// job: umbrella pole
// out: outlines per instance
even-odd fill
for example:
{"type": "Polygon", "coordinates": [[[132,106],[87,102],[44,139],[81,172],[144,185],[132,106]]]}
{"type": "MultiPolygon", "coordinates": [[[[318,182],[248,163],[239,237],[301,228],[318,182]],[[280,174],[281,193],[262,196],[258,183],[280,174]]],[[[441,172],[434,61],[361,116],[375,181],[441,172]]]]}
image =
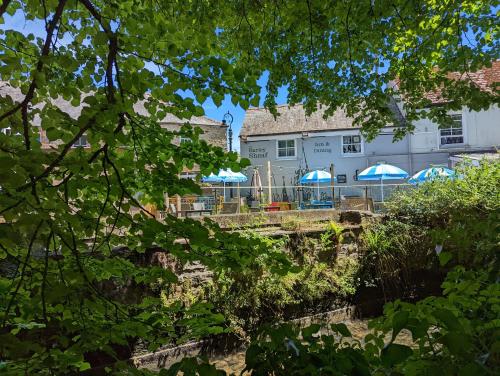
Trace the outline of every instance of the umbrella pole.
{"type": "Polygon", "coordinates": [[[226,202],[226,191],[225,180],[223,183],[223,199],[224,201],[222,202],[226,202]]]}
{"type": "Polygon", "coordinates": [[[237,186],[238,195],[237,193],[238,200],[238,206],[237,204],[238,213],[240,213],[241,198],[240,195],[240,184],[238,181],[237,186]]]}
{"type": "Polygon", "coordinates": [[[319,184],[319,180],[317,183],[317,200],[320,201],[320,195],[319,184]]]}
{"type": "Polygon", "coordinates": [[[384,203],[384,192],[383,183],[383,179],[381,179],[381,191],[382,203],[384,203]]]}

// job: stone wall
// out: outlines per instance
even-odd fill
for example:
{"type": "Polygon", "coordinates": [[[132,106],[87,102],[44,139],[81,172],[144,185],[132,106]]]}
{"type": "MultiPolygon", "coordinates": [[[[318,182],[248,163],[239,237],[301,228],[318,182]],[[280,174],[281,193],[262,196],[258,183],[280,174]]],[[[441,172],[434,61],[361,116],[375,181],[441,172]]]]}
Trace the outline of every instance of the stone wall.
{"type": "Polygon", "coordinates": [[[272,212],[246,213],[234,214],[216,215],[210,216],[210,220],[217,223],[223,228],[263,227],[268,226],[281,226],[292,220],[305,223],[319,223],[332,221],[345,223],[360,224],[364,221],[370,221],[381,216],[371,212],[365,211],[342,211],[334,209],[320,209],[316,210],[296,210],[272,212]]]}
{"type": "MultiPolygon", "coordinates": [[[[197,127],[201,128],[203,132],[200,136],[200,139],[204,140],[208,143],[214,146],[218,146],[227,151],[227,127],[222,125],[218,125],[210,124],[211,125],[203,124],[197,124],[193,123],[193,127],[197,127]]],[[[182,124],[172,124],[164,123],[161,127],[173,131],[178,131],[181,125],[182,124]]],[[[175,143],[178,143],[178,140],[174,140],[175,143]]]]}

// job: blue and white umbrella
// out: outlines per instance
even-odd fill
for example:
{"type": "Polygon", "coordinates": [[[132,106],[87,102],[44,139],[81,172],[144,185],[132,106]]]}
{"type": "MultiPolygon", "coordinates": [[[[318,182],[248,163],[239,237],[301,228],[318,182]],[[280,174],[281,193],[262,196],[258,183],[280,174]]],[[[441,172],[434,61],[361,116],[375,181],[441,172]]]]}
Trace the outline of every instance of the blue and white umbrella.
{"type": "MultiPolygon", "coordinates": [[[[332,177],[330,173],[323,170],[316,170],[310,172],[306,174],[300,179],[300,183],[303,184],[312,184],[316,183],[317,185],[318,201],[319,199],[319,183],[326,183],[331,182],[332,177]]],[[[334,181],[336,180],[334,177],[334,181]]]]}
{"type": "Polygon", "coordinates": [[[431,168],[424,169],[418,172],[409,179],[409,183],[414,184],[422,183],[426,181],[431,180],[438,178],[442,178],[441,179],[453,177],[455,176],[455,172],[453,170],[443,167],[429,167],[431,168]]]}
{"type": "Polygon", "coordinates": [[[204,176],[202,177],[202,181],[208,183],[218,183],[223,182],[222,178],[212,173],[208,176],[204,176]]]}
{"type": "Polygon", "coordinates": [[[217,175],[211,174],[207,177],[203,177],[202,180],[203,182],[218,183],[223,182],[223,189],[224,201],[226,196],[225,185],[227,183],[238,183],[238,190],[239,188],[239,183],[247,181],[247,177],[240,172],[234,172],[230,169],[224,170],[221,169],[217,175]]]}
{"type": "Polygon", "coordinates": [[[398,180],[405,179],[409,176],[407,172],[395,166],[387,164],[376,164],[376,165],[369,167],[358,174],[358,180],[365,181],[371,181],[375,180],[380,181],[381,185],[381,192],[382,202],[384,202],[383,180],[398,180]]]}
{"type": "Polygon", "coordinates": [[[243,174],[240,172],[234,172],[230,169],[226,169],[228,170],[220,170],[218,176],[226,183],[239,183],[247,181],[247,177],[243,174]]]}

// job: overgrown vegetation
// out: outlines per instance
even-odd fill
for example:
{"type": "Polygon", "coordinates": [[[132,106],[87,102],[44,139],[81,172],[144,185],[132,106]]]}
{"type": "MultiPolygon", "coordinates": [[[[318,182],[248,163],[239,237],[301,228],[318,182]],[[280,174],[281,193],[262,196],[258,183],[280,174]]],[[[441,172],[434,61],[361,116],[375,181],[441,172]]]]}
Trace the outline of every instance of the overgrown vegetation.
{"type": "Polygon", "coordinates": [[[342,227],[330,222],[319,238],[301,236],[292,243],[288,237],[272,238],[263,236],[252,230],[247,230],[242,234],[250,242],[258,240],[267,244],[269,253],[258,257],[253,264],[244,270],[216,272],[210,282],[202,287],[181,289],[182,300],[195,295],[199,301],[211,302],[215,312],[221,313],[227,318],[229,328],[240,335],[246,337],[264,323],[278,320],[289,319],[313,313],[318,313],[345,305],[351,300],[357,288],[360,263],[355,257],[338,257],[339,241],[342,237],[342,227]],[[269,260],[275,252],[290,258],[294,266],[285,273],[278,273],[270,267],[269,260]]]}
{"type": "Polygon", "coordinates": [[[500,303],[499,264],[500,163],[484,163],[479,167],[464,166],[459,172],[459,179],[428,182],[414,190],[401,193],[389,203],[389,215],[387,221],[368,231],[364,236],[369,264],[374,264],[372,271],[378,271],[379,280],[386,280],[386,274],[438,265],[452,267],[442,285],[443,297],[429,297],[414,304],[398,300],[385,306],[383,317],[372,322],[373,333],[367,335],[363,344],[349,340],[350,334],[345,327],[333,326],[338,336],[315,335],[321,327],[315,326],[303,330],[299,339],[297,331],[289,327],[280,327],[261,334],[247,352],[247,369],[259,374],[308,374],[312,375],[337,374],[381,375],[390,374],[419,375],[496,375],[500,370],[500,303]],[[413,347],[394,343],[403,328],[411,332],[413,347]],[[444,250],[437,256],[432,244],[442,244],[444,250]],[[284,347],[283,343],[293,344],[284,347]]]}
{"type": "MultiPolygon", "coordinates": [[[[334,324],[330,328],[336,335],[325,334],[319,324],[301,330],[288,324],[263,326],[257,333],[246,354],[246,369],[257,375],[438,375],[497,375],[500,371],[500,271],[499,248],[500,182],[499,177],[500,163],[484,163],[479,167],[464,166],[459,172],[460,177],[454,180],[429,182],[415,189],[399,194],[389,205],[389,212],[385,221],[373,227],[362,236],[365,247],[363,282],[383,288],[386,281],[403,279],[398,288],[405,289],[405,276],[420,270],[445,268],[448,273],[442,285],[442,295],[428,297],[415,303],[398,300],[385,304],[383,316],[371,322],[372,331],[362,342],[352,339],[349,331],[344,324],[334,324]],[[403,329],[411,333],[412,345],[398,343],[398,337],[403,329]],[[443,244],[443,251],[437,253],[434,245],[443,244]],[[454,237],[459,228],[462,233],[454,237]],[[430,210],[425,214],[425,207],[430,210]]],[[[185,360],[179,367],[192,367],[198,360],[185,360]]],[[[404,294],[405,299],[413,301],[411,294],[404,294]]]]}

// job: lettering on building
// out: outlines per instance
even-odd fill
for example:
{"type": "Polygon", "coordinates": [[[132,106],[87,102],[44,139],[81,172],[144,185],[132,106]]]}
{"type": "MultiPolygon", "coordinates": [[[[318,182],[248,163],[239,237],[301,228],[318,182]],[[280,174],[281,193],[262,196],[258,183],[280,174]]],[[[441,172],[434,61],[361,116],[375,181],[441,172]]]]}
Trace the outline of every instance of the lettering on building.
{"type": "Polygon", "coordinates": [[[332,150],[329,142],[315,142],[313,152],[316,153],[332,153],[332,150]]]}
{"type": "Polygon", "coordinates": [[[268,153],[266,149],[267,148],[261,148],[249,147],[248,152],[249,150],[249,158],[254,159],[259,159],[266,158],[268,157],[268,153]]]}

